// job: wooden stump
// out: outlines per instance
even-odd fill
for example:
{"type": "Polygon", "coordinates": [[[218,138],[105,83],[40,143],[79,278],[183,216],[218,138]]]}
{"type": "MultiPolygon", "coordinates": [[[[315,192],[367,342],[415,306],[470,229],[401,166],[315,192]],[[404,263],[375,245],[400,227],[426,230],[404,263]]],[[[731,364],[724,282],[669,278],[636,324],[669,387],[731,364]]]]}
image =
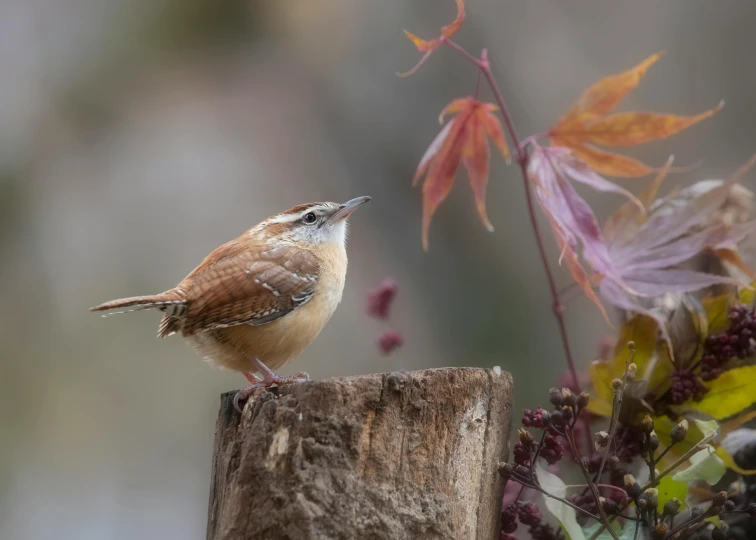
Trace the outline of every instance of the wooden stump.
{"type": "Polygon", "coordinates": [[[512,376],[497,369],[445,368],[411,372],[401,372],[326,380],[263,391],[252,396],[241,415],[232,407],[233,393],[224,393],[216,429],[207,532],[208,540],[255,539],[362,539],[497,539],[503,486],[496,464],[506,460],[510,425],[512,376]]]}

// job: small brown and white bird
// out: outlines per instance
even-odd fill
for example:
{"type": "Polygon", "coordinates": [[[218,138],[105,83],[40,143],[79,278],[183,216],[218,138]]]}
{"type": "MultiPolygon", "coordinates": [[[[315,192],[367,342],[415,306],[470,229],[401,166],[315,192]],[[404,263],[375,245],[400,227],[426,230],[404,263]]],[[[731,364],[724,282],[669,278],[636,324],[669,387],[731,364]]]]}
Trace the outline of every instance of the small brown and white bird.
{"type": "Polygon", "coordinates": [[[346,243],[347,219],[355,209],[371,199],[365,195],[342,204],[327,202],[302,204],[269,218],[213,251],[204,261],[174,288],[156,295],[118,299],[93,307],[90,311],[120,310],[115,313],[154,309],[165,312],[158,330],[159,338],[181,333],[211,364],[243,373],[251,384],[236,395],[236,402],[247,397],[257,388],[301,382],[309,378],[305,372],[289,377],[278,376],[274,371],[290,363],[317,337],[341,301],[347,267],[346,243]]]}

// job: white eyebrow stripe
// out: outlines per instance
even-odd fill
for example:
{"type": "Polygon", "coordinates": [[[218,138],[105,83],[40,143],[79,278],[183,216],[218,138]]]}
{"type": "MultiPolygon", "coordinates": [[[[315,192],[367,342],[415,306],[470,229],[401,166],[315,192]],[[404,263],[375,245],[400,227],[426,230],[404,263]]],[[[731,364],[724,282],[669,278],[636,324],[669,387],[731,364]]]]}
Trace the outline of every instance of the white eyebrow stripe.
{"type": "Polygon", "coordinates": [[[288,223],[300,220],[303,216],[309,212],[314,212],[327,211],[331,209],[329,205],[322,204],[312,205],[312,206],[297,214],[278,214],[266,220],[267,223],[288,223]]]}
{"type": "Polygon", "coordinates": [[[266,223],[285,223],[297,221],[301,218],[301,214],[279,214],[268,219],[266,223]]]}

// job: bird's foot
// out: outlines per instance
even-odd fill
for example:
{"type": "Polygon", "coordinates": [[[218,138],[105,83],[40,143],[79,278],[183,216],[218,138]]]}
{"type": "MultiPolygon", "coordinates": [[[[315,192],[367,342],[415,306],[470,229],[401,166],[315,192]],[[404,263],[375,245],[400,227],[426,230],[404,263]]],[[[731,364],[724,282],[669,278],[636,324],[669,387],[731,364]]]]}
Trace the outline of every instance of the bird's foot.
{"type": "Polygon", "coordinates": [[[259,371],[262,376],[262,381],[268,384],[268,386],[277,385],[281,386],[282,385],[295,384],[309,381],[310,379],[309,375],[304,372],[299,372],[291,376],[279,376],[269,368],[261,361],[255,357],[254,362],[259,371]]]}
{"type": "Polygon", "coordinates": [[[238,391],[234,397],[234,406],[237,411],[241,413],[241,409],[240,402],[245,400],[255,391],[261,388],[268,388],[275,385],[279,386],[303,383],[310,380],[309,374],[305,372],[299,372],[291,376],[279,376],[258,359],[254,360],[263,378],[258,377],[252,373],[245,373],[244,375],[250,383],[250,385],[238,391]]]}
{"type": "Polygon", "coordinates": [[[245,373],[244,376],[250,383],[250,385],[239,390],[235,395],[233,401],[234,408],[240,413],[243,412],[239,402],[246,400],[255,391],[261,388],[266,388],[268,385],[261,379],[256,376],[252,373],[245,373]]]}

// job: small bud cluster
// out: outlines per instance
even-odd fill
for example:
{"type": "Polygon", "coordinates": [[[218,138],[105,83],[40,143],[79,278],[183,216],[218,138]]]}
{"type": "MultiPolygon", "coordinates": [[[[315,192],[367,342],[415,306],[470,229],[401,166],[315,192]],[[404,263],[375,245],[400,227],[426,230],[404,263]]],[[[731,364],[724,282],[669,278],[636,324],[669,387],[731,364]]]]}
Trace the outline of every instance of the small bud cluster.
{"type": "Polygon", "coordinates": [[[527,409],[523,411],[522,425],[526,427],[530,427],[538,429],[546,429],[547,424],[544,420],[544,415],[546,415],[546,420],[550,420],[550,413],[546,412],[540,406],[534,411],[527,409]]]}
{"type": "MultiPolygon", "coordinates": [[[[384,321],[388,320],[391,305],[397,293],[397,285],[392,279],[386,279],[376,288],[368,292],[367,299],[367,309],[368,315],[384,321]]],[[[404,344],[404,339],[402,333],[396,330],[389,329],[382,333],[377,340],[377,345],[380,352],[385,355],[389,355],[395,350],[404,344]]]]}
{"type": "MultiPolygon", "coordinates": [[[[544,438],[542,447],[540,451],[539,456],[543,458],[550,464],[554,464],[562,459],[564,449],[562,445],[558,440],[554,430],[548,428],[551,422],[551,414],[539,408],[535,411],[525,410],[522,422],[523,426],[548,430],[544,438]]],[[[529,467],[533,456],[538,446],[532,435],[528,431],[521,429],[519,433],[519,442],[515,444],[513,451],[514,460],[516,464],[529,467]]]]}
{"type": "Polygon", "coordinates": [[[533,503],[517,502],[507,506],[502,512],[501,517],[501,529],[500,540],[515,540],[515,536],[511,535],[518,529],[518,521],[523,525],[529,527],[528,531],[532,540],[556,540],[562,538],[553,527],[543,522],[542,516],[537,505],[533,503]]]}
{"type": "Polygon", "coordinates": [[[708,389],[701,381],[699,377],[690,369],[681,369],[672,374],[672,385],[669,392],[669,402],[674,405],[679,405],[691,400],[697,402],[702,400],[708,389]]]}
{"type": "Polygon", "coordinates": [[[756,314],[753,308],[745,305],[736,305],[731,308],[728,315],[730,324],[727,330],[721,333],[712,335],[707,338],[704,347],[704,351],[701,361],[701,376],[704,381],[712,380],[721,375],[729,361],[734,358],[744,359],[756,353],[756,314]]]}

